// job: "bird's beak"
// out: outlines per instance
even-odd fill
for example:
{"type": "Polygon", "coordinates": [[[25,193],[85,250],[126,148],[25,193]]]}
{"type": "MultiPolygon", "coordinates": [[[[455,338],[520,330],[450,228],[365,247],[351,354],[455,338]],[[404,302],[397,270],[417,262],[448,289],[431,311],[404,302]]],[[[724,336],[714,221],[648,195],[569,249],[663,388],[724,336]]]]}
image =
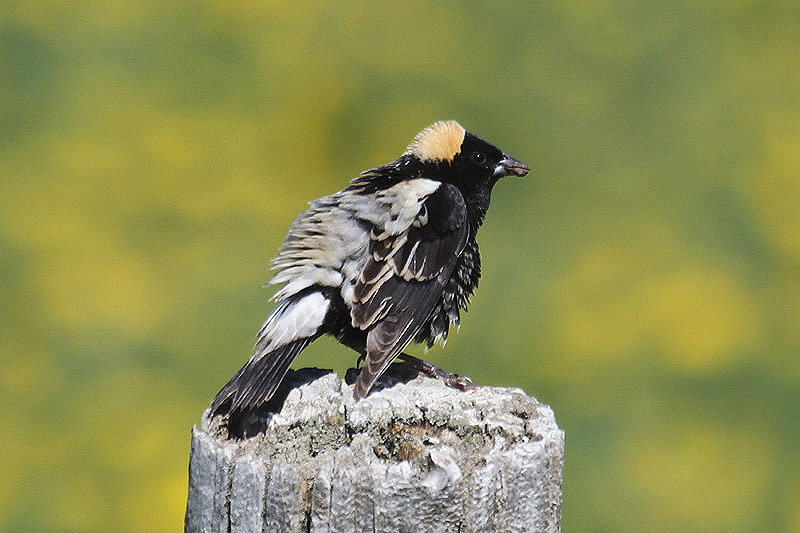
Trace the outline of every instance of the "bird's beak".
{"type": "Polygon", "coordinates": [[[494,169],[494,176],[498,178],[509,175],[524,176],[529,172],[529,168],[521,162],[505,154],[494,169]]]}

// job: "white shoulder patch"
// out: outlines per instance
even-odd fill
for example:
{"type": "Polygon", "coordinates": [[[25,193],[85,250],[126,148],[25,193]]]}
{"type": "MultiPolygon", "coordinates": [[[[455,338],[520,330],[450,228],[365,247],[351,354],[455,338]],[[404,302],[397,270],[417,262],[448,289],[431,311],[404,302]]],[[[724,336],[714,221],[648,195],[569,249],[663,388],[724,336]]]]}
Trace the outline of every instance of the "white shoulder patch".
{"type": "Polygon", "coordinates": [[[379,224],[375,224],[390,234],[398,234],[408,229],[414,222],[420,213],[423,202],[441,186],[441,182],[420,178],[400,182],[393,186],[377,193],[378,200],[388,211],[388,216],[379,224]]]}
{"type": "Polygon", "coordinates": [[[460,151],[466,133],[463,127],[457,122],[453,120],[438,121],[417,134],[415,138],[407,148],[406,153],[414,155],[423,162],[434,161],[451,161],[460,151]]]}

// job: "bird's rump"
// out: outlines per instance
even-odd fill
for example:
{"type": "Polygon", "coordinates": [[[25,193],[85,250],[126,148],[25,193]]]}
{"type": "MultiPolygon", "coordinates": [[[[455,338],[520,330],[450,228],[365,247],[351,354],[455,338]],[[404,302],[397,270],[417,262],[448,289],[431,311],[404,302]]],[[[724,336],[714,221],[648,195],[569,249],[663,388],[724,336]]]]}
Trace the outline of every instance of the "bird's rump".
{"type": "Polygon", "coordinates": [[[229,409],[238,410],[254,407],[271,397],[280,384],[294,359],[305,347],[322,333],[322,328],[330,307],[330,301],[323,293],[315,291],[307,291],[283,300],[273,309],[259,332],[255,351],[250,359],[222,389],[216,396],[212,404],[212,412],[216,413],[230,401],[229,409]]]}

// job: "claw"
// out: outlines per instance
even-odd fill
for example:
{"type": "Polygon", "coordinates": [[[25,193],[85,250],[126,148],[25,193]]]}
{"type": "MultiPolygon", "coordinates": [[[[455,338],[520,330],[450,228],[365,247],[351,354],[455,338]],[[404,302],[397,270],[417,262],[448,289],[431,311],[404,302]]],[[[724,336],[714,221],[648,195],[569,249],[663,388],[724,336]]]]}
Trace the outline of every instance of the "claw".
{"type": "Polygon", "coordinates": [[[471,379],[467,376],[463,376],[445,371],[428,362],[412,356],[402,353],[399,357],[406,365],[432,378],[441,380],[449,387],[464,391],[476,389],[476,387],[471,379]]]}
{"type": "Polygon", "coordinates": [[[457,375],[458,374],[447,373],[448,375],[444,377],[445,384],[449,386],[463,391],[472,390],[476,388],[476,387],[470,377],[457,375]]]}

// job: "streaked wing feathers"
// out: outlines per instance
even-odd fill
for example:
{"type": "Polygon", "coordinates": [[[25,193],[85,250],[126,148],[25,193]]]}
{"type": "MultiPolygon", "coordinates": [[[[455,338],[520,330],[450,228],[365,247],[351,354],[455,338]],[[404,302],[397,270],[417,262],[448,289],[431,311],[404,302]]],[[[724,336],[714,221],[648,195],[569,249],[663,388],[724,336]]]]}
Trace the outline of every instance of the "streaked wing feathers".
{"type": "MultiPolygon", "coordinates": [[[[444,282],[449,276],[466,243],[469,231],[466,222],[466,210],[463,198],[456,187],[444,184],[422,203],[418,215],[403,232],[391,234],[378,228],[371,232],[368,258],[354,287],[355,304],[351,312],[352,325],[361,329],[366,329],[389,314],[405,314],[407,310],[406,300],[422,289],[416,285],[442,277],[441,283],[435,284],[428,290],[441,291],[444,282]]],[[[417,307],[417,301],[409,301],[408,305],[417,307]]]]}
{"type": "Polygon", "coordinates": [[[368,331],[367,342],[367,358],[356,388],[356,394],[365,394],[395,356],[407,345],[422,326],[433,308],[453,270],[469,236],[465,203],[457,188],[448,184],[443,184],[422,203],[416,218],[401,232],[393,234],[377,227],[370,235],[369,256],[354,287],[355,302],[351,312],[352,326],[368,331]]]}

